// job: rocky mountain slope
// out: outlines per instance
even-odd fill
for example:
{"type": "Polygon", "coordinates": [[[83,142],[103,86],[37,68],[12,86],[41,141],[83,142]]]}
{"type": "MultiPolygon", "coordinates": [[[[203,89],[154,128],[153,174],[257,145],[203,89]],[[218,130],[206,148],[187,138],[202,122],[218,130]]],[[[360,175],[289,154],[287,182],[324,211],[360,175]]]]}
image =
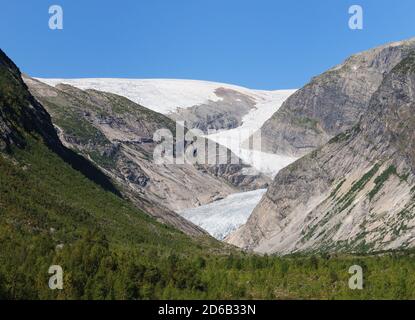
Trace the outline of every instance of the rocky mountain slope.
{"type": "MultiPolygon", "coordinates": [[[[415,113],[415,55],[414,50],[386,75],[381,85],[372,97],[367,110],[357,125],[347,131],[336,136],[322,147],[304,157],[280,172],[246,224],[228,238],[229,243],[261,252],[282,254],[301,251],[330,251],[334,252],[349,251],[368,252],[391,249],[403,249],[415,246],[415,155],[414,151],[415,113]]],[[[385,47],[381,50],[400,50],[398,45],[385,47]]]]}
{"type": "Polygon", "coordinates": [[[92,89],[117,94],[153,111],[163,114],[171,119],[185,124],[187,128],[195,128],[203,131],[208,138],[228,148],[246,163],[263,173],[272,177],[282,167],[293,161],[293,157],[282,156],[258,151],[244,145],[245,141],[255,132],[280,108],[282,104],[296,90],[277,90],[273,91],[255,90],[228,84],[195,80],[169,79],[122,79],[100,78],[72,79],[39,79],[42,82],[54,86],[61,84],[67,84],[83,90],[92,89]]]}
{"type": "MultiPolygon", "coordinates": [[[[27,135],[42,137],[42,140],[54,154],[58,155],[61,159],[93,182],[99,185],[103,188],[119,196],[122,195],[111,179],[89,161],[72,150],[63,145],[53,126],[51,118],[44,107],[32,96],[22,78],[19,70],[9,58],[0,50],[1,65],[0,63],[1,72],[0,87],[1,91],[0,100],[1,111],[0,116],[0,144],[5,151],[11,150],[14,146],[23,147],[27,146],[27,135]]],[[[155,211],[156,205],[153,212],[157,212],[157,217],[160,222],[167,223],[173,225],[180,230],[193,235],[202,235],[206,234],[203,230],[170,210],[165,209],[161,206],[159,211],[155,211]]],[[[136,195],[135,199],[140,208],[153,208],[147,205],[147,200],[136,195]]],[[[81,126],[74,126],[72,130],[89,129],[81,126]]],[[[72,120],[81,124],[83,120],[73,117],[72,120]]],[[[93,135],[97,132],[83,131],[93,135]]],[[[102,136],[95,137],[99,140],[102,136]]]]}
{"type": "Polygon", "coordinates": [[[304,87],[291,96],[275,114],[261,127],[262,139],[262,151],[292,156],[302,156],[327,142],[336,135],[350,128],[357,123],[361,115],[365,113],[371,97],[383,80],[384,76],[396,66],[415,46],[415,39],[411,39],[386,45],[351,56],[345,62],[314,78],[304,87]]]}
{"type": "MultiPolygon", "coordinates": [[[[124,187],[124,192],[136,203],[157,217],[170,216],[166,212],[190,208],[211,202],[241,190],[251,190],[266,186],[271,181],[261,174],[243,173],[250,167],[240,163],[230,164],[230,158],[228,164],[213,165],[169,164],[157,164],[153,158],[153,151],[159,144],[152,138],[157,129],[169,129],[175,136],[176,126],[172,120],[161,114],[154,112],[118,95],[91,90],[83,90],[64,84],[52,87],[26,76],[25,80],[34,96],[48,109],[64,143],[88,157],[124,187]]],[[[227,149],[224,154],[229,154],[227,149]]]]}
{"type": "Polygon", "coordinates": [[[29,92],[21,77],[20,71],[10,59],[0,49],[0,87],[1,91],[0,100],[0,151],[9,151],[12,146],[24,147],[27,144],[26,139],[27,134],[34,136],[40,136],[46,145],[63,160],[91,180],[100,185],[105,189],[114,193],[119,194],[117,189],[107,177],[91,163],[69,149],[65,148],[60,141],[52,124],[50,116],[43,107],[29,92]]]}

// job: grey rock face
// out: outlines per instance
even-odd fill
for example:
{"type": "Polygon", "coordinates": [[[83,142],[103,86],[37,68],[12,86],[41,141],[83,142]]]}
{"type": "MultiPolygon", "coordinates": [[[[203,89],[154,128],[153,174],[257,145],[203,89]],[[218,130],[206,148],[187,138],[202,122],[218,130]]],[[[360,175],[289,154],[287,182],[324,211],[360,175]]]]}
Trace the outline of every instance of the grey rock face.
{"type": "Polygon", "coordinates": [[[183,109],[179,108],[177,112],[168,115],[169,117],[176,121],[184,121],[187,128],[193,128],[201,130],[207,135],[209,129],[211,130],[232,129],[241,125],[243,116],[245,116],[256,105],[256,101],[252,97],[231,89],[225,88],[218,88],[215,92],[215,94],[222,99],[218,101],[210,101],[206,103],[192,107],[183,109]]]}
{"type": "Polygon", "coordinates": [[[242,164],[210,165],[182,165],[156,164],[153,160],[153,152],[157,145],[153,138],[154,132],[159,129],[168,129],[175,135],[176,126],[172,119],[145,108],[123,97],[113,94],[91,90],[81,90],[68,85],[60,85],[52,87],[31,78],[24,78],[34,96],[48,109],[62,141],[69,147],[86,156],[99,166],[102,170],[123,186],[123,193],[139,206],[155,217],[174,225],[187,233],[200,232],[199,228],[179,217],[174,211],[201,205],[224,197],[240,190],[251,190],[255,188],[267,186],[270,180],[260,174],[253,176],[247,176],[242,172],[246,166],[242,164]]]}
{"type": "Polygon", "coordinates": [[[389,44],[351,56],[345,62],[314,78],[304,87],[291,96],[274,115],[262,126],[262,150],[267,152],[297,156],[302,156],[322,145],[336,135],[350,128],[358,122],[361,115],[365,113],[372,95],[377,90],[385,75],[395,67],[415,46],[415,39],[389,44]]]}
{"type": "Polygon", "coordinates": [[[371,98],[367,111],[359,123],[347,131],[338,135],[320,148],[312,152],[280,172],[246,224],[226,240],[230,243],[261,252],[285,254],[295,252],[313,251],[346,252],[372,252],[382,250],[410,248],[415,245],[415,118],[415,54],[410,54],[386,75],[380,87],[371,98]]]}

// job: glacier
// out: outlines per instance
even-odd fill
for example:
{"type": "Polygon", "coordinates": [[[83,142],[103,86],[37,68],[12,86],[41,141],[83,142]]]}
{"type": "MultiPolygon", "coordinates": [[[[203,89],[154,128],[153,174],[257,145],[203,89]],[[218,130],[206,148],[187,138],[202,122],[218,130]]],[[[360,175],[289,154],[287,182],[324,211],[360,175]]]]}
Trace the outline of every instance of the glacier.
{"type": "Polygon", "coordinates": [[[234,231],[242,225],[245,224],[252,212],[267,190],[265,189],[254,190],[254,191],[238,193],[230,195],[224,199],[205,205],[195,208],[184,210],[177,212],[182,216],[197,225],[201,227],[218,240],[224,240],[230,233],[234,231]]]}
{"type": "Polygon", "coordinates": [[[296,160],[295,158],[278,155],[242,148],[242,143],[252,134],[260,128],[281,106],[288,97],[297,90],[256,90],[230,84],[198,80],[176,79],[136,79],[102,78],[60,79],[37,78],[38,80],[50,85],[55,86],[60,83],[68,84],[83,90],[90,89],[109,92],[123,96],[149,109],[167,115],[175,112],[179,108],[190,108],[211,101],[219,101],[223,99],[215,94],[218,88],[232,89],[252,98],[256,104],[254,108],[243,117],[241,126],[233,129],[221,131],[207,135],[208,138],[228,148],[247,164],[273,178],[279,170],[296,160]]]}
{"type": "Polygon", "coordinates": [[[262,126],[282,105],[285,100],[297,90],[276,90],[274,91],[262,92],[262,97],[256,100],[256,105],[242,120],[242,125],[236,128],[227,130],[223,130],[212,134],[206,135],[206,137],[228,148],[246,163],[261,172],[273,178],[280,170],[298,159],[297,158],[263,152],[258,150],[252,150],[243,147],[243,143],[253,134],[259,130],[262,126]]]}

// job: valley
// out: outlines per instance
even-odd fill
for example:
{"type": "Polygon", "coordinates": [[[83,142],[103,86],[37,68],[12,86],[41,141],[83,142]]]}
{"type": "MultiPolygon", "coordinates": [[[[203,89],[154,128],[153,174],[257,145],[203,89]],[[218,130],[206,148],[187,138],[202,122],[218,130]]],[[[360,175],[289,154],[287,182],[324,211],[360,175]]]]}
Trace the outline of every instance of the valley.
{"type": "MultiPolygon", "coordinates": [[[[279,170],[296,160],[296,158],[266,153],[244,147],[243,143],[271,117],[281,105],[296,90],[258,91],[224,84],[183,80],[135,80],[113,79],[31,79],[27,77],[25,80],[34,95],[48,108],[56,125],[63,130],[61,136],[64,143],[89,155],[94,161],[94,156],[88,149],[95,153],[98,147],[97,143],[88,146],[83,143],[69,143],[78,139],[64,132],[73,130],[74,122],[64,125],[62,111],[64,107],[67,113],[69,105],[61,102],[65,95],[70,94],[79,101],[75,112],[90,113],[86,119],[99,129],[108,141],[109,147],[102,146],[102,154],[111,156],[103,162],[96,163],[106,170],[115,171],[105,166],[109,162],[119,162],[119,154],[124,148],[128,153],[129,161],[137,162],[144,185],[139,186],[128,176],[126,187],[135,192],[139,190],[140,196],[148,198],[150,192],[154,193],[149,206],[141,203],[152,213],[160,212],[160,203],[177,213],[192,212],[192,222],[206,230],[216,237],[223,238],[232,230],[245,223],[260,197],[251,197],[249,191],[259,189],[253,194],[259,195],[279,170]],[[196,113],[200,123],[210,114],[212,106],[222,111],[225,103],[228,114],[222,117],[232,117],[241,112],[242,97],[251,101],[251,105],[240,118],[240,125],[234,128],[209,128],[204,137],[229,150],[240,159],[246,166],[229,165],[229,177],[223,165],[218,166],[219,170],[212,171],[234,184],[228,185],[196,170],[192,166],[154,165],[149,161],[143,162],[141,152],[137,150],[132,141],[141,138],[143,134],[132,121],[138,116],[138,111],[148,108],[154,112],[154,117],[163,118],[162,122],[149,131],[147,122],[145,138],[151,140],[156,129],[166,128],[174,133],[178,110],[188,110],[192,115],[188,113],[186,118],[180,118],[186,125],[196,113]],[[114,94],[121,94],[145,105],[144,106],[117,99],[117,110],[112,111],[116,117],[108,120],[98,119],[91,122],[91,107],[80,106],[83,100],[78,97],[84,96],[90,101],[106,90],[114,94]],[[231,197],[241,191],[245,191],[252,202],[242,205],[242,213],[225,200],[219,204],[215,202],[227,197],[231,197]],[[216,204],[222,207],[228,218],[223,220],[215,211],[216,204]],[[172,191],[165,193],[164,181],[169,175],[172,182],[167,188],[172,191]],[[221,97],[225,89],[228,93],[226,104],[221,97]],[[207,227],[221,225],[221,231],[207,227]],[[205,114],[193,112],[197,110],[205,109],[205,114]],[[143,165],[152,167],[143,172],[143,165]],[[240,172],[235,174],[235,167],[240,172]],[[167,99],[170,95],[175,98],[167,99]],[[153,178],[158,182],[152,183],[153,178]],[[164,112],[163,116],[157,112],[164,112]],[[61,110],[57,109],[60,103],[61,110]]],[[[126,168],[125,159],[120,170],[136,175],[137,168],[130,165],[126,168]]],[[[156,144],[149,143],[147,147],[147,158],[151,158],[151,152],[156,144]]],[[[126,181],[126,175],[116,172],[115,176],[126,181]]],[[[164,213],[156,217],[163,219],[164,213]]]]}
{"type": "MultiPolygon", "coordinates": [[[[300,90],[259,91],[226,84],[190,80],[74,79],[43,79],[22,75],[17,66],[0,49],[0,265],[0,299],[380,299],[414,299],[415,193],[414,113],[415,103],[415,39],[388,44],[353,55],[343,63],[314,78],[300,90]],[[158,145],[154,135],[159,129],[177,130],[176,121],[184,121],[183,132],[195,128],[201,131],[202,144],[216,143],[215,150],[227,154],[226,162],[162,165],[154,163],[153,154],[158,145]],[[52,291],[47,287],[48,267],[61,264],[66,275],[64,291],[52,291]],[[365,276],[365,290],[350,290],[348,269],[354,265],[361,266],[365,276]],[[259,130],[261,134],[261,146],[249,143],[259,130]]],[[[189,140],[182,147],[195,145],[189,140]]]]}
{"type": "MultiPolygon", "coordinates": [[[[209,174],[213,177],[185,175],[189,188],[182,191],[171,185],[172,192],[161,195],[168,201],[180,195],[169,208],[176,214],[189,220],[215,237],[242,248],[262,253],[289,254],[300,252],[372,252],[413,246],[412,227],[411,156],[400,143],[395,145],[392,141],[401,139],[393,129],[399,121],[408,129],[412,122],[406,118],[413,97],[405,86],[397,86],[394,82],[406,82],[400,79],[385,83],[394,76],[401,63],[407,65],[415,47],[414,39],[387,44],[353,55],[340,64],[317,76],[299,90],[258,91],[226,84],[192,80],[76,79],[39,79],[60,90],[70,85],[87,92],[98,90],[124,96],[155,112],[160,112],[171,121],[181,121],[188,129],[197,128],[206,140],[215,142],[240,159],[236,175],[233,165],[204,167],[201,172],[209,174]],[[402,105],[402,110],[398,108],[399,116],[385,130],[379,122],[377,132],[370,132],[381,113],[375,106],[382,105],[385,111],[392,106],[402,105]],[[389,105],[379,100],[380,94],[389,105]],[[191,181],[198,181],[193,187],[191,181]]],[[[165,169],[168,176],[177,169],[173,166],[165,169]]],[[[176,174],[172,179],[176,181],[184,179],[176,174]]],[[[101,128],[102,132],[108,137],[108,129],[101,128]]],[[[138,154],[130,153],[130,159],[137,158],[138,154]]],[[[159,199],[153,198],[150,203],[160,203],[159,199]]],[[[143,188],[144,198],[150,189],[143,188]]]]}

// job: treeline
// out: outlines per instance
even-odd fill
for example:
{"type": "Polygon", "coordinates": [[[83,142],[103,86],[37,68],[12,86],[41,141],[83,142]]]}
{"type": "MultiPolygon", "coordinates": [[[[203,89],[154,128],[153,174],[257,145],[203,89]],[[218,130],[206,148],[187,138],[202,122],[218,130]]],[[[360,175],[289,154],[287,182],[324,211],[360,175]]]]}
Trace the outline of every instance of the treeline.
{"type": "Polygon", "coordinates": [[[280,257],[248,255],[237,253],[228,256],[218,255],[203,255],[199,253],[192,255],[181,255],[156,249],[128,250],[111,248],[104,235],[87,232],[70,245],[57,249],[50,245],[50,240],[41,236],[32,237],[30,245],[14,234],[10,234],[2,226],[1,233],[2,250],[0,256],[0,299],[297,299],[415,299],[415,261],[411,254],[389,254],[381,256],[353,257],[344,256],[280,257]],[[53,264],[62,266],[64,273],[63,290],[51,290],[48,286],[48,267],[53,264]],[[355,264],[363,266],[364,290],[351,290],[348,286],[348,281],[351,276],[348,272],[349,267],[355,264]]]}

